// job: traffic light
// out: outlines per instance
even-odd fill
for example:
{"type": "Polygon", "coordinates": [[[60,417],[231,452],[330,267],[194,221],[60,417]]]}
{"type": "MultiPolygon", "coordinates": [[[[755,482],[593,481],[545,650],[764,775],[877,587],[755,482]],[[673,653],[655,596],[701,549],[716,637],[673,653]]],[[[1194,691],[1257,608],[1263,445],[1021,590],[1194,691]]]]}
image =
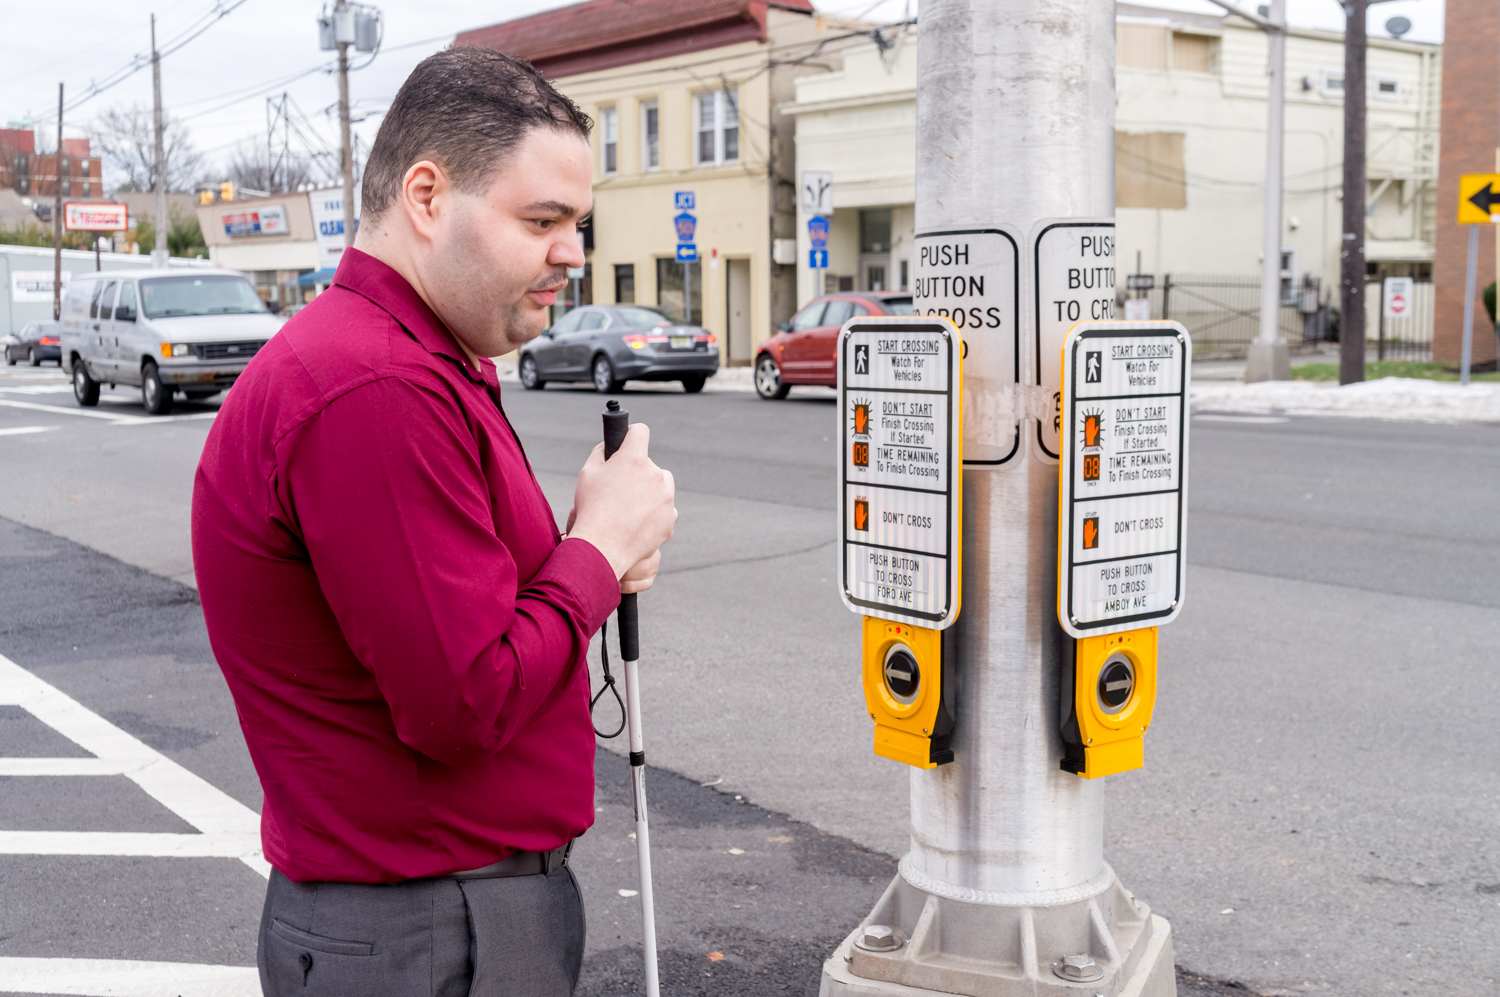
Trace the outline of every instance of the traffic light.
{"type": "Polygon", "coordinates": [[[224,201],[233,201],[235,198],[235,188],[233,182],[227,181],[220,184],[220,199],[224,201]]]}
{"type": "Polygon", "coordinates": [[[206,189],[200,191],[200,204],[205,205],[212,203],[214,196],[212,191],[206,189]]]}

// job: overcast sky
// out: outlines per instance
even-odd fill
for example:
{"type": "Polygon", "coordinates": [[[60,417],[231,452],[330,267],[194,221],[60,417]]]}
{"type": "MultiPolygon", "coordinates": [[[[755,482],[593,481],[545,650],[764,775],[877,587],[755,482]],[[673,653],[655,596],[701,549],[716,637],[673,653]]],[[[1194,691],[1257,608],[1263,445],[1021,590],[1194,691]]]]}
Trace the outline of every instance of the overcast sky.
{"type": "MultiPolygon", "coordinates": [[[[322,4],[305,0],[246,0],[162,62],[163,100],[169,114],[186,120],[194,143],[216,172],[239,144],[265,140],[268,94],[288,93],[329,148],[337,148],[337,78],[326,71],[331,53],[319,52],[315,20],[322,4]]],[[[91,83],[112,79],[150,50],[149,5],[108,0],[66,0],[62,2],[17,5],[8,10],[0,43],[0,121],[55,120],[58,81],[64,82],[69,102],[88,93],[91,83]]],[[[417,61],[448,44],[455,32],[566,5],[558,0],[502,0],[489,4],[463,0],[387,0],[379,5],[385,21],[384,48],[370,66],[350,75],[355,116],[370,115],[354,127],[367,146],[379,124],[379,115],[417,61]]],[[[152,104],[150,64],[65,114],[66,136],[86,135],[99,112],[110,107],[152,104]]],[[[1395,15],[1412,20],[1411,40],[1442,41],[1443,0],[1395,0],[1371,8],[1370,33],[1384,36],[1383,25],[1395,15]]],[[[159,0],[157,38],[162,45],[192,29],[216,8],[216,0],[159,0]]],[[[896,21],[908,10],[919,14],[919,0],[814,0],[819,10],[896,21]]],[[[1336,0],[1288,0],[1292,24],[1341,30],[1344,18],[1336,0]]],[[[1205,0],[1157,0],[1156,6],[1213,13],[1220,9],[1205,0]]],[[[237,0],[217,0],[217,7],[231,7],[237,0]]]]}

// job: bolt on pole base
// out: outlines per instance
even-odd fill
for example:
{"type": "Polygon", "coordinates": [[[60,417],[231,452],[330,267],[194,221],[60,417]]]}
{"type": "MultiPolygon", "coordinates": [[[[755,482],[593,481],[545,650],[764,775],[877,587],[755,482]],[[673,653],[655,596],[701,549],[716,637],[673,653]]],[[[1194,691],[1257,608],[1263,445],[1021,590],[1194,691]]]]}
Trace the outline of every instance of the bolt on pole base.
{"type": "Polygon", "coordinates": [[[1283,341],[1268,343],[1256,341],[1250,343],[1243,381],[1249,383],[1277,380],[1291,380],[1289,346],[1283,341]]]}
{"type": "Polygon", "coordinates": [[[825,963],[819,997],[914,997],[913,991],[974,997],[1077,997],[1084,983],[1088,994],[1104,993],[1121,997],[1174,997],[1177,988],[1169,924],[1128,892],[1106,865],[1100,892],[1063,904],[1017,906],[967,902],[927,893],[899,873],[870,914],[825,963]]]}

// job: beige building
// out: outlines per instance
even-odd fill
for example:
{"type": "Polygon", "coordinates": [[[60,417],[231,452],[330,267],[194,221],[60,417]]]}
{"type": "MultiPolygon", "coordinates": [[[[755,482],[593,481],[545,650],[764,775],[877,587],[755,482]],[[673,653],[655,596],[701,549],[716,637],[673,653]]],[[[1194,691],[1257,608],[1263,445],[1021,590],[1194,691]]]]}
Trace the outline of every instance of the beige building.
{"type": "MultiPolygon", "coordinates": [[[[1261,254],[1266,115],[1266,40],[1258,28],[1236,17],[1197,15],[1122,3],[1117,8],[1116,212],[1118,269],[1157,275],[1153,306],[1160,317],[1164,276],[1202,284],[1172,299],[1173,315],[1199,331],[1188,314],[1197,298],[1211,298],[1200,324],[1213,336],[1224,330],[1242,339],[1254,333],[1261,254]]],[[[899,45],[850,47],[839,70],[796,79],[796,100],[781,109],[795,119],[798,169],[831,173],[833,202],[827,271],[808,270],[807,211],[798,212],[798,302],[832,289],[901,290],[911,287],[916,123],[916,32],[899,45]]],[[[1369,42],[1367,258],[1372,282],[1386,275],[1415,277],[1419,319],[1430,327],[1431,285],[1426,283],[1434,251],[1441,46],[1372,36],[1369,42]]],[[[1340,252],[1343,48],[1339,33],[1294,28],[1288,39],[1283,250],[1284,325],[1294,331],[1307,302],[1336,305],[1340,252]]],[[[1372,335],[1378,324],[1379,290],[1367,295],[1372,335]]]]}
{"type": "Polygon", "coordinates": [[[780,109],[795,98],[794,79],[839,65],[838,50],[853,39],[849,22],[815,15],[808,0],[703,0],[689,9],[676,2],[596,0],[460,34],[454,44],[485,45],[528,59],[594,119],[594,218],[585,244],[588,266],[581,299],[593,303],[631,302],[658,306],[674,316],[683,316],[686,292],[692,319],[718,336],[726,363],[750,364],[756,346],[796,310],[796,270],[793,257],[795,214],[793,121],[780,109]],[[698,262],[683,264],[677,260],[679,197],[691,197],[698,262]]]}

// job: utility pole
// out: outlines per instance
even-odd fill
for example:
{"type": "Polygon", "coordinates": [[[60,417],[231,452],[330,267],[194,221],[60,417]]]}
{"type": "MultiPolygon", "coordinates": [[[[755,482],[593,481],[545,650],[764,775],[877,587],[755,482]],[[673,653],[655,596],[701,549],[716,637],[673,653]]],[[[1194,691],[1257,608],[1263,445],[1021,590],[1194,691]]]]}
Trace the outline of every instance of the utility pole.
{"type": "Polygon", "coordinates": [[[353,186],[353,153],[351,137],[350,107],[348,77],[348,50],[351,43],[342,39],[354,37],[353,22],[354,13],[347,5],[346,0],[338,0],[334,13],[336,29],[339,71],[339,105],[341,136],[341,159],[343,194],[344,230],[346,246],[352,246],[355,238],[355,220],[353,186]],[[347,31],[342,27],[346,23],[350,24],[347,31]]]}
{"type": "MultiPolygon", "coordinates": [[[[963,610],[950,630],[956,675],[953,762],[911,771],[911,849],[875,910],[824,966],[822,997],[965,993],[989,997],[1173,993],[1174,973],[1169,925],[1125,889],[1103,856],[1104,785],[1062,769],[1062,682],[1068,641],[1055,616],[1058,543],[1058,464],[1044,448],[1044,432],[1055,432],[1060,379],[1046,384],[1059,364],[1062,342],[1041,334],[1037,281],[1022,275],[1017,288],[1021,329],[1004,328],[963,330],[974,370],[979,350],[1002,351],[1021,333],[1021,370],[1005,377],[966,378],[966,420],[1021,423],[1014,455],[994,466],[972,465],[964,471],[963,610]]],[[[1114,214],[1116,21],[1114,0],[925,0],[918,42],[916,232],[958,239],[962,233],[1010,230],[1028,269],[1059,219],[1105,228],[1114,214]]]]}
{"type": "Polygon", "coordinates": [[[60,320],[61,280],[62,194],[63,119],[64,109],[64,84],[59,82],[59,105],[57,135],[57,144],[54,169],[56,184],[55,199],[53,215],[54,227],[54,321],[60,320]]]}
{"type": "Polygon", "coordinates": [[[155,245],[151,255],[152,267],[167,267],[169,259],[167,240],[168,219],[167,214],[164,143],[163,134],[164,127],[161,89],[160,56],[156,44],[154,12],[151,16],[151,34],[154,104],[155,181],[156,206],[155,245]]]}
{"type": "Polygon", "coordinates": [[[1344,90],[1344,144],[1342,182],[1341,297],[1339,382],[1345,384],[1363,381],[1365,376],[1366,333],[1364,296],[1366,277],[1366,266],[1364,246],[1367,209],[1366,158],[1366,92],[1367,11],[1370,0],[1343,0],[1342,6],[1346,16],[1344,90]]]}
{"type": "Polygon", "coordinates": [[[1250,347],[1245,381],[1286,380],[1291,379],[1289,350],[1280,333],[1282,238],[1283,210],[1286,0],[1271,0],[1265,31],[1268,43],[1267,159],[1263,217],[1263,258],[1259,333],[1250,347]]]}

